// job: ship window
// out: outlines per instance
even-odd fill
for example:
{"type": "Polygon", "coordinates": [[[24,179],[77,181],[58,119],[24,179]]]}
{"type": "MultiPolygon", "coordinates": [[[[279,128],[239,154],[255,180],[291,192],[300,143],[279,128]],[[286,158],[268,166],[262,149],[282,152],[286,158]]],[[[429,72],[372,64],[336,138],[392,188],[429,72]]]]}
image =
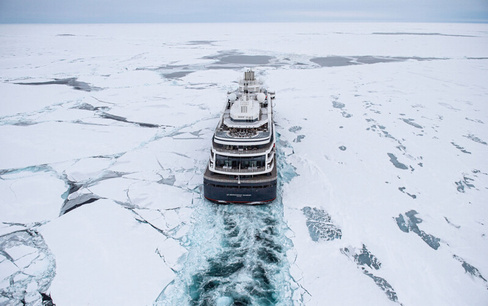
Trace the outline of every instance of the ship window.
{"type": "Polygon", "coordinates": [[[260,189],[271,188],[276,186],[276,184],[263,185],[247,186],[242,186],[224,185],[208,183],[203,183],[206,185],[219,188],[228,188],[232,189],[233,188],[252,189],[260,189]]]}
{"type": "Polygon", "coordinates": [[[219,167],[236,169],[240,169],[259,168],[265,167],[265,156],[245,157],[233,157],[220,155],[216,154],[216,166],[219,167]]]}

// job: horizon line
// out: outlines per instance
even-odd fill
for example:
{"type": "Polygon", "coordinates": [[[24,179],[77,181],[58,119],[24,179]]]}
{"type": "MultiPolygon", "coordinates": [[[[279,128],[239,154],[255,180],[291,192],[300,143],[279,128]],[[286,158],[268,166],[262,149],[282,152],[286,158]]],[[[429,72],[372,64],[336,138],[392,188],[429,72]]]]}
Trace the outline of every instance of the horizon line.
{"type": "Polygon", "coordinates": [[[274,24],[297,23],[306,23],[310,24],[317,23],[386,23],[409,24],[484,24],[488,24],[488,19],[486,20],[468,20],[446,21],[422,21],[404,20],[400,21],[382,20],[346,20],[342,21],[338,20],[326,20],[300,21],[296,20],[284,21],[268,21],[264,22],[260,21],[221,21],[223,22],[215,21],[148,21],[144,22],[136,21],[114,22],[115,21],[107,22],[102,21],[98,22],[89,21],[91,22],[78,21],[70,22],[48,22],[42,21],[20,22],[8,22],[0,21],[0,25],[58,25],[77,24],[81,25],[98,24],[115,24],[113,25],[122,24],[252,24],[274,24]]]}

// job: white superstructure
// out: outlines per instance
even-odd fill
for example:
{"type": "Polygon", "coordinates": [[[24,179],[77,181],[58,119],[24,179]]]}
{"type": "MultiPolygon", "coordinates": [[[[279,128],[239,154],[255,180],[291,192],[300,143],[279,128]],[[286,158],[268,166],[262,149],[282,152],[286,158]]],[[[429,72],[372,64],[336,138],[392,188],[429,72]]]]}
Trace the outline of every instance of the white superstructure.
{"type": "Polygon", "coordinates": [[[238,90],[228,93],[228,100],[214,135],[210,157],[209,168],[211,172],[228,175],[245,176],[250,176],[266,174],[272,172],[275,165],[275,145],[274,124],[272,118],[272,104],[270,100],[274,99],[274,94],[261,87],[261,83],[254,78],[254,71],[245,71],[245,77],[240,81],[238,90]]]}

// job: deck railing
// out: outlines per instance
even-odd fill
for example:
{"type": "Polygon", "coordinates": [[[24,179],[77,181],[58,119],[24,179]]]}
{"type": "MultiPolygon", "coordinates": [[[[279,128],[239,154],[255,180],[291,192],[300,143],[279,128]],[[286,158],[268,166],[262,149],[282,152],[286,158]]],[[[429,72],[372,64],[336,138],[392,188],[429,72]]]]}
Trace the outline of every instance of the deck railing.
{"type": "Polygon", "coordinates": [[[242,149],[238,150],[234,149],[227,149],[220,147],[217,146],[214,141],[213,146],[214,149],[218,154],[219,152],[224,153],[230,153],[242,155],[249,155],[253,154],[264,153],[270,150],[271,149],[272,143],[271,143],[267,146],[265,148],[247,149],[242,149]]]}
{"type": "Polygon", "coordinates": [[[242,169],[237,168],[225,167],[227,166],[220,167],[216,166],[215,169],[215,170],[220,171],[231,173],[247,173],[260,172],[265,171],[266,168],[264,167],[256,167],[240,168],[242,169]]]}

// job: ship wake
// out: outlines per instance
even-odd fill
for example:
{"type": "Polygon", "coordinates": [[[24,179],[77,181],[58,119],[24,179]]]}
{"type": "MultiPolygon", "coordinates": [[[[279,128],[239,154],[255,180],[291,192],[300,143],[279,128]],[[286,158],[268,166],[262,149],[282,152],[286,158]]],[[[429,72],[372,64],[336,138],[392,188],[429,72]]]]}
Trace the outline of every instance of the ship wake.
{"type": "Polygon", "coordinates": [[[166,288],[159,297],[156,304],[163,305],[177,304],[204,305],[262,305],[291,304],[292,289],[286,252],[291,246],[291,241],[283,234],[286,229],[283,225],[281,203],[277,201],[271,205],[255,206],[234,205],[228,206],[218,205],[205,201],[197,210],[194,231],[188,243],[189,250],[184,266],[176,280],[166,288]]]}

